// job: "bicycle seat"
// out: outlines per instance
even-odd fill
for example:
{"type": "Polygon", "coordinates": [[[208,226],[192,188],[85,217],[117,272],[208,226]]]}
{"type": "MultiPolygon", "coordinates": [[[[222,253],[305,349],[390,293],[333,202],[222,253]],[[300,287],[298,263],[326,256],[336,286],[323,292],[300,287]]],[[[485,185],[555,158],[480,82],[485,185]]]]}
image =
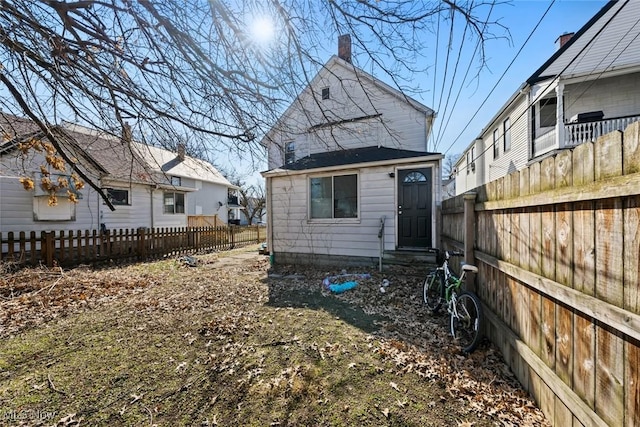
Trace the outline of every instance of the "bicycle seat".
{"type": "Polygon", "coordinates": [[[462,266],[462,270],[464,271],[476,273],[478,272],[478,268],[475,266],[468,264],[463,264],[462,266]]]}

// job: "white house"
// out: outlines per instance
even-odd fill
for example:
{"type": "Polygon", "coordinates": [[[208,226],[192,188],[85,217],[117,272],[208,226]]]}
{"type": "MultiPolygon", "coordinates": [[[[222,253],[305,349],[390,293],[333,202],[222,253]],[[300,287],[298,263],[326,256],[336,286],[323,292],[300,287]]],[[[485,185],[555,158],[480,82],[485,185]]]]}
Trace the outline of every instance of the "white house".
{"type": "Polygon", "coordinates": [[[502,107],[469,146],[456,164],[456,193],[460,194],[525,167],[530,162],[589,141],[593,141],[601,135],[617,130],[623,130],[631,123],[640,119],[640,26],[638,20],[640,9],[640,1],[610,1],[575,34],[564,34],[557,39],[559,49],[526,80],[502,107]]]}
{"type": "MultiPolygon", "coordinates": [[[[107,135],[80,126],[67,124],[52,128],[68,152],[81,159],[78,163],[84,165],[83,171],[106,192],[115,210],[111,210],[95,190],[86,185],[81,189],[73,189],[77,199],[76,203],[69,200],[65,190],[59,193],[57,206],[49,206],[48,192],[42,190],[38,183],[41,177],[40,166],[44,161],[42,154],[32,150],[26,155],[19,150],[19,144],[34,136],[40,139],[43,134],[26,120],[3,114],[1,118],[6,142],[0,145],[0,228],[1,232],[118,229],[134,228],[179,227],[187,225],[188,217],[196,215],[217,216],[223,224],[228,220],[229,191],[235,192],[237,188],[228,182],[211,164],[185,155],[107,135]],[[37,183],[34,190],[26,192],[19,180],[28,175],[37,183]]],[[[65,172],[53,171],[53,179],[60,177],[69,178],[71,170],[68,164],[65,172]]]]}
{"type": "Polygon", "coordinates": [[[339,38],[339,55],[331,58],[298,96],[262,141],[268,152],[268,171],[261,173],[266,180],[268,237],[269,248],[277,263],[359,263],[377,261],[382,252],[406,248],[416,249],[436,246],[438,239],[438,218],[441,194],[441,154],[427,152],[427,141],[435,115],[433,110],[408,97],[350,63],[351,48],[349,35],[339,38]]]}

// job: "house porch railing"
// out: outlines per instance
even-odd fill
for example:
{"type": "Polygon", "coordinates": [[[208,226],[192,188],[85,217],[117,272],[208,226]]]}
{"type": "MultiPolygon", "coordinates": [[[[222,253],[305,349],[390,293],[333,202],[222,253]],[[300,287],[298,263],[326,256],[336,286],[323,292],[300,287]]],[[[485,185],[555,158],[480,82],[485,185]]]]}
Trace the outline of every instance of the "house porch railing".
{"type": "Polygon", "coordinates": [[[111,230],[101,234],[96,230],[88,230],[29,233],[0,232],[0,263],[9,263],[20,266],[35,266],[41,264],[51,267],[56,266],[72,267],[81,264],[98,264],[106,262],[139,262],[188,254],[230,250],[231,249],[261,242],[266,236],[264,229],[258,226],[225,226],[215,227],[199,227],[111,230]]]}
{"type": "Polygon", "coordinates": [[[640,115],[629,116],[597,121],[580,123],[576,123],[565,125],[565,134],[564,143],[565,147],[572,147],[587,142],[592,142],[601,136],[617,130],[622,131],[630,124],[636,121],[640,120],[640,115]]]}
{"type": "Polygon", "coordinates": [[[634,115],[603,120],[566,124],[564,127],[564,144],[559,148],[556,142],[556,132],[552,130],[535,138],[533,149],[533,158],[555,149],[564,148],[571,148],[586,142],[592,142],[601,136],[614,131],[623,131],[629,124],[640,120],[640,115],[634,115]]]}

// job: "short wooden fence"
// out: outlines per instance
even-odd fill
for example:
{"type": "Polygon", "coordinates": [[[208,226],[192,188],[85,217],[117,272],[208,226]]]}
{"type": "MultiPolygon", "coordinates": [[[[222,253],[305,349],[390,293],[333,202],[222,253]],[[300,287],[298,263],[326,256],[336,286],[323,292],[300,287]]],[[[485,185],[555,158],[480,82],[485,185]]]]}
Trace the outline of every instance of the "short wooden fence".
{"type": "Polygon", "coordinates": [[[222,251],[260,242],[267,234],[258,226],[222,226],[218,227],[199,227],[109,230],[105,233],[101,233],[96,230],[88,230],[29,233],[0,232],[0,261],[33,266],[41,264],[51,267],[56,265],[68,267],[81,264],[91,264],[114,261],[130,262],[151,260],[191,253],[210,251],[222,251]]]}

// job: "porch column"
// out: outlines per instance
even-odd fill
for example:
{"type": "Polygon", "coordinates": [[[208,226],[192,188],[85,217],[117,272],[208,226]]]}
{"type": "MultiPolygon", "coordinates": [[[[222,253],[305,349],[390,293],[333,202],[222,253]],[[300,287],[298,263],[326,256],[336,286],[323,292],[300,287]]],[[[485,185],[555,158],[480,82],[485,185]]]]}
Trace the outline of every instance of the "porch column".
{"type": "MultiPolygon", "coordinates": [[[[475,204],[477,193],[475,192],[468,192],[463,194],[464,206],[464,249],[465,261],[467,264],[476,265],[475,260],[475,255],[474,250],[476,229],[475,212],[475,204]]],[[[476,293],[475,276],[473,273],[468,273],[466,283],[467,289],[476,293]]]]}
{"type": "Polygon", "coordinates": [[[562,148],[565,146],[564,129],[564,117],[563,98],[564,84],[559,82],[555,89],[557,101],[556,116],[556,148],[562,148]]]}

